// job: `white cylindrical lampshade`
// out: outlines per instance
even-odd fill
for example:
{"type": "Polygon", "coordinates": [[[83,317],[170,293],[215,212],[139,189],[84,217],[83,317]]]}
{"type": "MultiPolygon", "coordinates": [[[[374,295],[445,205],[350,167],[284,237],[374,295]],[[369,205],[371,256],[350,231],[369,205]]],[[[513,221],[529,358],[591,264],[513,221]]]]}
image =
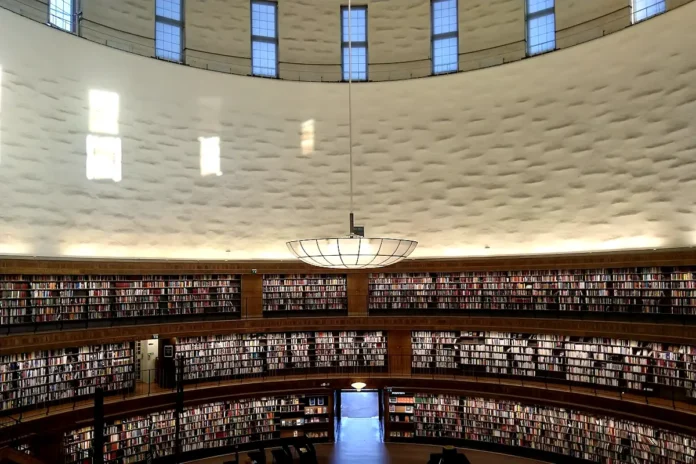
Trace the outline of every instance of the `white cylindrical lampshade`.
{"type": "Polygon", "coordinates": [[[418,242],[401,239],[377,238],[366,238],[358,236],[353,237],[309,239],[287,242],[288,249],[298,258],[309,264],[320,267],[354,269],[384,267],[398,262],[409,256],[416,248],[418,242]]]}

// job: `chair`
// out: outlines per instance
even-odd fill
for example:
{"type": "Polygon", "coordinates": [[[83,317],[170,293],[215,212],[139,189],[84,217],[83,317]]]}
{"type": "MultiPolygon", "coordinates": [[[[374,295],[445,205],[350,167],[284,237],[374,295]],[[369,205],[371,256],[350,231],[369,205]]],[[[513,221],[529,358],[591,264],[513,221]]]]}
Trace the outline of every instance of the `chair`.
{"type": "Polygon", "coordinates": [[[251,458],[252,462],[255,464],[266,464],[266,454],[264,449],[263,448],[258,451],[252,451],[248,453],[249,458],[251,458]]]}
{"type": "Polygon", "coordinates": [[[274,460],[274,464],[293,464],[293,460],[291,455],[284,449],[272,449],[272,455],[274,460]]]}

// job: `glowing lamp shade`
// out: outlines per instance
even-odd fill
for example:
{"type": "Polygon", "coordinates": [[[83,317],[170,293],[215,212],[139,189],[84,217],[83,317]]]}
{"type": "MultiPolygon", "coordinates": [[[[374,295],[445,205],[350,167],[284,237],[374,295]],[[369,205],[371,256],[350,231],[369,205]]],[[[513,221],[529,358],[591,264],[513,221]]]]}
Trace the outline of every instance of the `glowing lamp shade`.
{"type": "Polygon", "coordinates": [[[363,382],[355,382],[350,385],[359,392],[364,388],[366,387],[366,384],[363,382]]]}
{"type": "Polygon", "coordinates": [[[288,249],[299,259],[311,265],[328,268],[361,269],[385,267],[396,263],[408,257],[416,248],[418,242],[402,239],[376,238],[368,238],[357,236],[342,238],[330,238],[308,239],[287,242],[288,249]]]}

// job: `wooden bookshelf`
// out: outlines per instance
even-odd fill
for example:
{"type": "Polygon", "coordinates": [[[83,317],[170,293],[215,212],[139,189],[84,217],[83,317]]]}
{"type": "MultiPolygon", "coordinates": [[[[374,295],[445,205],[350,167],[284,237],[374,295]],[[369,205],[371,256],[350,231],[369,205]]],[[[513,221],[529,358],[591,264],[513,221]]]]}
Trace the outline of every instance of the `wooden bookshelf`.
{"type": "Polygon", "coordinates": [[[541,379],[562,381],[650,393],[658,393],[662,387],[669,387],[668,393],[674,388],[687,398],[696,399],[696,346],[621,339],[499,332],[450,331],[446,332],[412,331],[413,368],[415,372],[447,371],[464,375],[534,377],[541,379]]]}
{"type": "Polygon", "coordinates": [[[241,289],[239,275],[183,275],[171,276],[165,275],[121,276],[79,275],[2,275],[0,277],[0,325],[15,325],[145,317],[221,313],[239,313],[241,305],[241,289]]]}
{"type": "MultiPolygon", "coordinates": [[[[120,464],[142,462],[146,461],[150,452],[149,437],[150,420],[148,416],[137,416],[126,419],[116,421],[104,425],[104,444],[103,451],[105,464],[120,464]]],[[[64,463],[69,464],[91,462],[94,434],[94,429],[91,425],[65,434],[64,439],[64,463]]]]}
{"type": "Polygon", "coordinates": [[[96,388],[100,387],[107,393],[133,388],[134,384],[134,351],[132,342],[97,345],[13,354],[0,356],[0,404],[2,411],[42,405],[94,394],[96,388]]]}
{"type": "Polygon", "coordinates": [[[477,444],[533,449],[577,459],[604,462],[647,464],[657,462],[691,462],[696,454],[696,439],[692,437],[628,420],[590,414],[578,410],[526,404],[519,402],[472,397],[421,393],[392,392],[388,395],[389,411],[389,420],[386,439],[391,441],[448,442],[469,446],[477,444]]]}
{"type": "Polygon", "coordinates": [[[150,422],[149,431],[149,441],[151,445],[152,454],[154,458],[169,456],[175,454],[176,430],[175,417],[176,413],[175,409],[155,412],[149,415],[150,422]]]}
{"type": "Polygon", "coordinates": [[[289,332],[258,334],[236,334],[196,337],[184,337],[177,340],[175,345],[176,353],[184,357],[184,379],[188,381],[202,379],[282,374],[299,369],[317,369],[342,367],[384,369],[387,365],[387,337],[384,331],[318,331],[316,332],[289,332]]]}
{"type": "Polygon", "coordinates": [[[333,274],[329,275],[317,275],[308,274],[304,275],[263,275],[263,312],[304,311],[329,311],[346,312],[348,307],[347,292],[347,279],[346,275],[333,274]]]}
{"type": "MultiPolygon", "coordinates": [[[[207,403],[184,408],[180,415],[180,436],[182,453],[196,453],[203,456],[208,449],[214,454],[215,450],[227,448],[237,445],[295,437],[306,436],[316,442],[327,441],[332,438],[333,414],[328,394],[306,394],[230,400],[207,403]]],[[[154,459],[173,455],[176,441],[175,418],[176,413],[173,409],[119,420],[105,425],[104,463],[110,464],[145,462],[151,454],[154,459]]],[[[94,428],[90,426],[69,432],[64,435],[64,463],[69,464],[91,462],[94,428]]]]}
{"type": "Polygon", "coordinates": [[[696,268],[678,267],[645,267],[641,268],[486,271],[479,272],[371,274],[369,284],[369,309],[377,311],[405,311],[409,310],[438,311],[575,311],[696,315],[696,268]]]}
{"type": "Polygon", "coordinates": [[[225,335],[179,338],[175,346],[176,354],[184,357],[184,380],[211,378],[242,376],[263,373],[266,365],[266,334],[233,334],[225,335]]]}

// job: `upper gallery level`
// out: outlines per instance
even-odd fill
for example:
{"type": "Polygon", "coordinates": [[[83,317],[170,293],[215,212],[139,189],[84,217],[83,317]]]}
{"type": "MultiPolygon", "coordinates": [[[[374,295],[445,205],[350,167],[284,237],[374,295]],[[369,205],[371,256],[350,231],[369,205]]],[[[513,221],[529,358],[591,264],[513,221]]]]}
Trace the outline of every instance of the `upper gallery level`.
{"type": "Polygon", "coordinates": [[[501,0],[490,2],[475,0],[402,0],[390,1],[368,0],[352,2],[350,22],[346,2],[335,0],[276,1],[272,0],[242,0],[198,2],[179,0],[131,0],[125,3],[115,3],[105,0],[1,0],[0,6],[27,17],[92,41],[132,53],[219,72],[294,80],[334,82],[348,80],[348,42],[350,38],[354,49],[352,64],[354,81],[398,80],[484,68],[511,62],[565,48],[610,34],[685,4],[691,0],[501,0]]]}
{"type": "MultiPolygon", "coordinates": [[[[346,231],[348,206],[348,86],[226,75],[149,59],[89,42],[0,8],[0,221],[0,254],[25,256],[248,260],[291,258],[284,242],[310,236],[340,236],[346,231]]],[[[694,246],[696,238],[694,130],[696,58],[690,44],[696,40],[696,4],[691,3],[606,37],[535,58],[481,70],[423,79],[353,85],[353,130],[356,218],[370,236],[403,236],[420,242],[413,258],[478,256],[694,246]]],[[[374,9],[385,8],[392,2],[377,2],[374,9]]]]}

